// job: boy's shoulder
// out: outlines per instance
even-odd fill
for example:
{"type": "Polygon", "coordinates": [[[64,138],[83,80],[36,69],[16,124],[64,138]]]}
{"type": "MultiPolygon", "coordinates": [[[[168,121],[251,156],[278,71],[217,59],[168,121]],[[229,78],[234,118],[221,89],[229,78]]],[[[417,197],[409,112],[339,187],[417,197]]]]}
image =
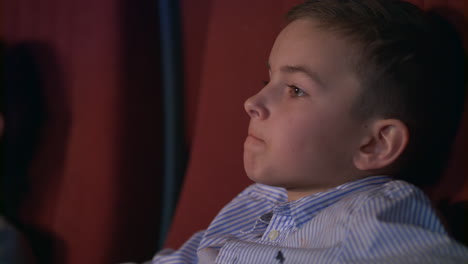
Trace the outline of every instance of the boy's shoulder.
{"type": "Polygon", "coordinates": [[[391,179],[381,184],[377,184],[363,188],[354,192],[344,193],[338,201],[320,212],[321,218],[340,219],[345,222],[347,227],[356,226],[360,226],[372,223],[379,225],[382,223],[389,223],[408,224],[431,230],[438,232],[446,233],[439,219],[439,215],[426,194],[418,187],[405,181],[391,179]]]}
{"type": "Polygon", "coordinates": [[[343,199],[345,201],[350,200],[354,200],[357,202],[356,206],[361,207],[367,204],[378,203],[390,203],[388,204],[400,203],[404,201],[412,201],[422,203],[431,203],[426,195],[421,189],[416,186],[405,181],[392,179],[380,185],[376,185],[371,188],[368,188],[359,192],[356,192],[349,196],[343,199]]]}
{"type": "Polygon", "coordinates": [[[394,215],[394,217],[406,217],[419,214],[426,212],[433,214],[435,211],[428,197],[421,189],[414,185],[405,181],[399,180],[391,180],[381,185],[379,185],[361,192],[357,192],[343,199],[340,202],[352,208],[352,213],[360,217],[374,215],[372,216],[380,218],[385,215],[394,215]]]}

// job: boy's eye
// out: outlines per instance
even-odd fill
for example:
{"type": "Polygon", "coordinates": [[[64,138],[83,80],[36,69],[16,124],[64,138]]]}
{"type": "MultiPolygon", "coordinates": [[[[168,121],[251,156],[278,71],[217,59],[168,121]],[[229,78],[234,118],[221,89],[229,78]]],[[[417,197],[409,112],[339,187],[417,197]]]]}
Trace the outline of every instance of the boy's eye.
{"type": "Polygon", "coordinates": [[[305,95],[305,92],[301,89],[296,86],[292,85],[288,85],[289,91],[289,95],[290,93],[291,97],[300,97],[305,95]]]}
{"type": "Polygon", "coordinates": [[[269,81],[265,80],[263,80],[263,84],[264,86],[268,85],[269,81]]]}

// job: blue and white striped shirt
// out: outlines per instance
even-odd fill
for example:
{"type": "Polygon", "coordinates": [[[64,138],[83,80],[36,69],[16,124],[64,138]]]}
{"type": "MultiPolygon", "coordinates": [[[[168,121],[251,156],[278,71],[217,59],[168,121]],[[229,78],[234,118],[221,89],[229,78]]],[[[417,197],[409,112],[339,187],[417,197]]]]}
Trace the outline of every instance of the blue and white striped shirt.
{"type": "Polygon", "coordinates": [[[426,263],[468,263],[468,249],[451,239],[447,234],[423,192],[411,184],[384,176],[374,176],[341,185],[335,188],[290,202],[287,201],[287,194],[284,189],[258,184],[253,184],[247,188],[221,210],[206,230],[195,234],[177,251],[164,250],[156,255],[151,263],[284,263],[426,263]]]}

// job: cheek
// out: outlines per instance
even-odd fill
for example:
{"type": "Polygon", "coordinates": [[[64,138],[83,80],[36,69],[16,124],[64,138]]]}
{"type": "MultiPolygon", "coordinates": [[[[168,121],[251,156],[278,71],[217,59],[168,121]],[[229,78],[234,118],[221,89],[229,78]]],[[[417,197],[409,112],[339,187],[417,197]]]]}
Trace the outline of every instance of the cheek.
{"type": "Polygon", "coordinates": [[[347,136],[350,132],[351,128],[348,120],[340,118],[332,113],[322,113],[322,115],[314,115],[307,118],[290,118],[280,126],[284,128],[278,128],[274,130],[282,132],[276,134],[277,142],[274,153],[278,154],[284,160],[296,166],[308,166],[313,164],[307,164],[311,161],[321,161],[326,162],[330,160],[332,162],[337,159],[347,150],[349,141],[347,136]]]}
{"type": "Polygon", "coordinates": [[[297,117],[289,118],[284,122],[277,122],[278,126],[274,129],[275,133],[272,147],[275,147],[274,153],[281,156],[286,161],[300,161],[304,155],[310,155],[310,152],[316,148],[315,146],[316,142],[315,138],[320,136],[320,129],[313,120],[297,117]]]}

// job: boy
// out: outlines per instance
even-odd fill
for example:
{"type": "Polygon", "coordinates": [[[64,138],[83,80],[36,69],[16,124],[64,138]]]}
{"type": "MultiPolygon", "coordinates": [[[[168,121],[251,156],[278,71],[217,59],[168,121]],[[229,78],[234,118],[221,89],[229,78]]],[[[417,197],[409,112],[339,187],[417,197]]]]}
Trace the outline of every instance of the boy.
{"type": "Polygon", "coordinates": [[[151,263],[462,263],[468,262],[468,250],[449,238],[426,197],[418,188],[405,181],[419,185],[436,181],[455,133],[463,106],[463,72],[459,46],[443,42],[421,12],[410,4],[388,0],[323,0],[307,2],[292,9],[287,16],[288,23],[276,39],[268,60],[270,80],[260,92],[246,101],[245,108],[251,119],[244,147],[244,164],[247,176],[255,182],[221,210],[206,231],[197,233],[177,251],[161,251],[151,263]]]}

